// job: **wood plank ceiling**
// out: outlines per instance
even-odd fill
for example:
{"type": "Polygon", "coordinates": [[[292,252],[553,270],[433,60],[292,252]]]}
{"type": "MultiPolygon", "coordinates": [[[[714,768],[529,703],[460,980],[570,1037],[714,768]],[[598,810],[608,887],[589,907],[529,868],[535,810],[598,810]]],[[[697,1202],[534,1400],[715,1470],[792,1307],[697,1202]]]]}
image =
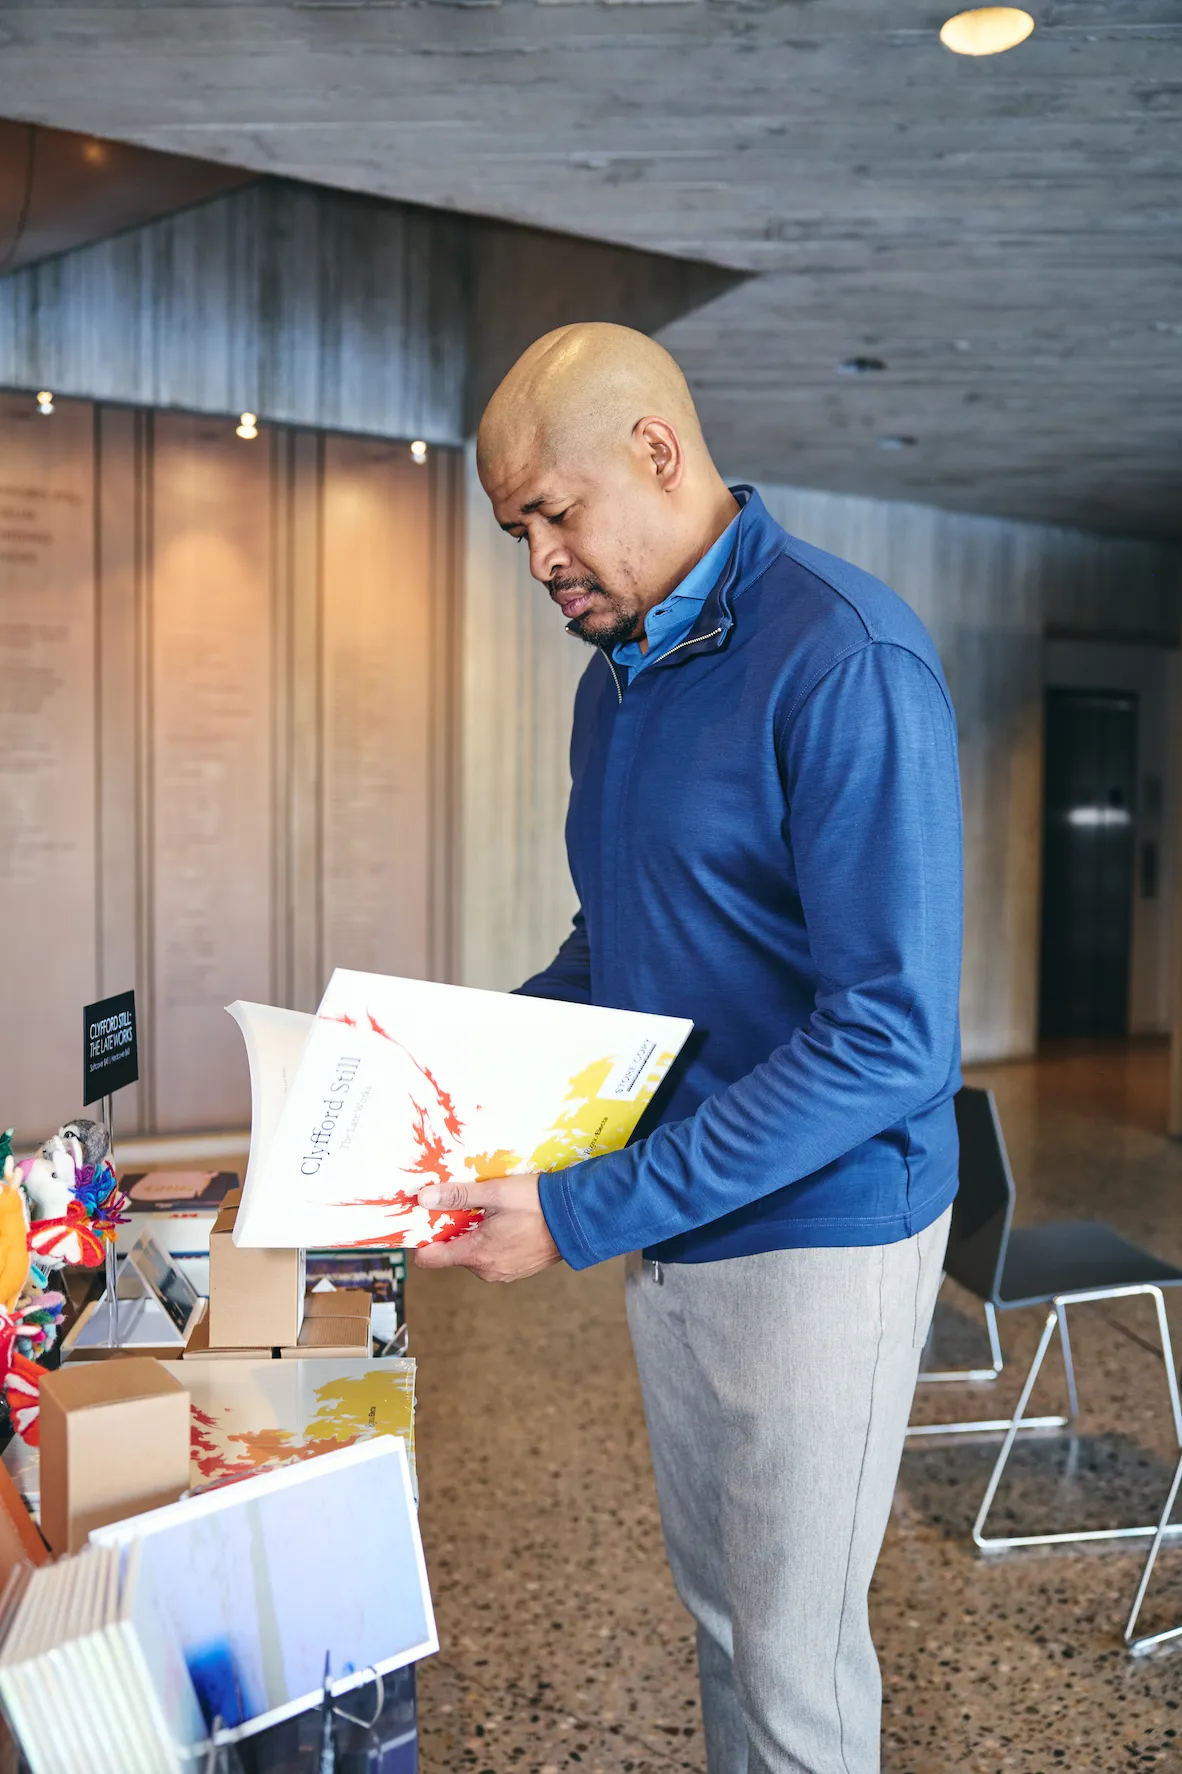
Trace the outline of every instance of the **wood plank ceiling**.
{"type": "Polygon", "coordinates": [[[273,173],[710,260],[757,275],[663,334],[689,372],[719,459],[735,473],[962,509],[1142,534],[1182,536],[1182,18],[1177,0],[1030,0],[1038,26],[1029,42],[995,59],[958,59],[937,41],[945,9],[914,0],[490,0],[298,0],[294,3],[60,4],[55,0],[9,0],[0,14],[0,113],[273,173]]]}

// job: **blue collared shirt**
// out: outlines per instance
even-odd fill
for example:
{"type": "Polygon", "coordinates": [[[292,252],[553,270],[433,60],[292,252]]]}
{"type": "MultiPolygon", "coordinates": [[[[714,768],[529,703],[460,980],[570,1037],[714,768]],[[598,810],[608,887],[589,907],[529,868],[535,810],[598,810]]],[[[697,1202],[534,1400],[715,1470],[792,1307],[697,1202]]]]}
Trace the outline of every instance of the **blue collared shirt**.
{"type": "Polygon", "coordinates": [[[738,514],[716,541],[673,591],[648,613],[645,620],[645,632],[648,644],[647,652],[642,652],[639,641],[621,642],[613,650],[612,659],[628,671],[630,680],[650,662],[676,644],[688,633],[724,568],[734,542],[739,519],[738,514]]]}

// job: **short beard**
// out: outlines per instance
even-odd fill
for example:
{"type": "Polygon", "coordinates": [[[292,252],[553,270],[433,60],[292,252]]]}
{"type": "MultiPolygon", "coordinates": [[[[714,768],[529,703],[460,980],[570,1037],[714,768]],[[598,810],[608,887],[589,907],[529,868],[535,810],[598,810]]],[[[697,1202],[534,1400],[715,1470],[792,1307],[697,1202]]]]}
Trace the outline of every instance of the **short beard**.
{"type": "Polygon", "coordinates": [[[632,639],[640,621],[640,611],[630,610],[617,598],[608,593],[598,581],[591,579],[553,581],[552,588],[561,591],[583,589],[607,598],[609,608],[607,613],[586,612],[565,624],[567,633],[587,644],[609,652],[621,643],[632,639]]]}

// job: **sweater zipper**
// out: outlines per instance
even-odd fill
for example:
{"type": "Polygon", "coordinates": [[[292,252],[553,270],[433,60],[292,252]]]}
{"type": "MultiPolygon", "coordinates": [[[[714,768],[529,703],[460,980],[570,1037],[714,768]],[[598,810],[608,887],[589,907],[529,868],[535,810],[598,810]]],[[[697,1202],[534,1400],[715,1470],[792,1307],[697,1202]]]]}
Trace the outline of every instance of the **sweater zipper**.
{"type": "Polygon", "coordinates": [[[608,664],[617,692],[618,703],[622,705],[622,689],[614,664],[610,655],[605,649],[602,654],[608,664]]]}
{"type": "Polygon", "coordinates": [[[711,639],[721,635],[723,631],[721,625],[714,630],[701,635],[690,637],[678,643],[656,659],[651,662],[653,666],[664,661],[674,653],[684,647],[711,639]]]}

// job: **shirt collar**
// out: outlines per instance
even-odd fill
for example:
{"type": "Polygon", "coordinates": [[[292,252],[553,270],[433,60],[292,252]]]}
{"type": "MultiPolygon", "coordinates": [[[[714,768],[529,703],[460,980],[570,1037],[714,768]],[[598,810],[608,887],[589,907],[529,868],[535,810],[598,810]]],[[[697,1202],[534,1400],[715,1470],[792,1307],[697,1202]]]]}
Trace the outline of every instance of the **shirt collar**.
{"type": "Polygon", "coordinates": [[[731,551],[740,517],[739,513],[676,587],[648,612],[645,621],[645,632],[648,643],[647,651],[642,652],[638,640],[622,642],[613,649],[613,660],[632,671],[639,669],[660,650],[672,643],[688,631],[723,571],[731,551]]]}

